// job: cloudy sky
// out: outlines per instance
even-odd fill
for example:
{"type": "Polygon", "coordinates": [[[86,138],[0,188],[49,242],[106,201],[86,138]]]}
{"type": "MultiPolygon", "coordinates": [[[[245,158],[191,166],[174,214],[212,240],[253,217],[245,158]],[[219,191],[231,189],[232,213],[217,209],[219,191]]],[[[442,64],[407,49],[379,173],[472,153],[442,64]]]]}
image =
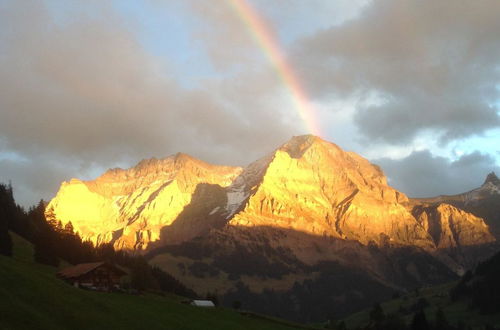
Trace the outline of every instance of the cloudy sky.
{"type": "Polygon", "coordinates": [[[315,133],[382,166],[394,186],[413,197],[462,192],[480,185],[488,172],[500,169],[500,1],[342,0],[246,0],[257,14],[258,21],[267,28],[312,110],[303,115],[296,105],[296,96],[259,36],[235,5],[243,0],[70,0],[0,0],[0,182],[12,181],[17,199],[24,205],[52,197],[62,181],[73,177],[92,179],[110,167],[130,167],[143,158],[162,157],[181,151],[213,163],[244,165],[266,154],[293,136],[310,132],[312,120],[319,123],[315,133]]]}

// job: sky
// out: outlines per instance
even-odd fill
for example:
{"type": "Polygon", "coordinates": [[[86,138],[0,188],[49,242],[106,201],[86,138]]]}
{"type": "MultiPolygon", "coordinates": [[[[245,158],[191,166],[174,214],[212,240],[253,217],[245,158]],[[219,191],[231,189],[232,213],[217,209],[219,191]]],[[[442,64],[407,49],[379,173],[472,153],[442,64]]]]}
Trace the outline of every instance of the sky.
{"type": "Polygon", "coordinates": [[[500,2],[496,0],[462,1],[374,0],[72,0],[0,0],[0,182],[12,182],[17,200],[25,207],[53,197],[62,181],[72,178],[93,179],[110,167],[128,168],[145,158],[162,158],[180,151],[212,163],[243,166],[265,155],[297,134],[315,134],[348,150],[356,152],[382,167],[391,185],[412,197],[421,197],[459,193],[478,187],[490,171],[500,172],[500,37],[500,2]],[[241,8],[251,8],[254,16],[249,15],[241,8]]]}

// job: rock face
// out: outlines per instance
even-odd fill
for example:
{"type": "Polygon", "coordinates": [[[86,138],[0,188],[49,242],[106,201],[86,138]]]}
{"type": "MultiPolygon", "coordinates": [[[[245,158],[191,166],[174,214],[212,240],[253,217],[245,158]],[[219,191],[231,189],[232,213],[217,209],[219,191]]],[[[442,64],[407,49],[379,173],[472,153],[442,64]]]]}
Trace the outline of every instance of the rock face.
{"type": "Polygon", "coordinates": [[[480,187],[464,193],[456,195],[446,195],[430,198],[425,198],[415,199],[411,201],[417,204],[434,205],[438,205],[443,203],[447,203],[453,205],[458,208],[485,220],[486,224],[488,225],[496,239],[500,239],[500,180],[494,172],[488,174],[484,182],[480,187]]]}
{"type": "Polygon", "coordinates": [[[484,220],[448,204],[440,204],[431,206],[417,206],[413,209],[413,213],[418,221],[431,236],[436,247],[445,249],[460,246],[467,246],[476,245],[480,242],[486,243],[494,241],[493,237],[489,232],[484,220]]]}
{"type": "Polygon", "coordinates": [[[378,242],[386,236],[396,243],[429,246],[429,236],[422,226],[417,223],[405,206],[409,199],[405,195],[388,186],[385,177],[379,168],[353,153],[345,152],[335,145],[312,136],[294,138],[276,151],[271,157],[257,162],[265,169],[260,171],[259,185],[253,186],[248,184],[240,187],[242,194],[249,197],[244,201],[244,208],[230,220],[229,224],[235,226],[269,226],[295,230],[314,235],[327,236],[358,241],[366,245],[371,241],[378,242]]]}

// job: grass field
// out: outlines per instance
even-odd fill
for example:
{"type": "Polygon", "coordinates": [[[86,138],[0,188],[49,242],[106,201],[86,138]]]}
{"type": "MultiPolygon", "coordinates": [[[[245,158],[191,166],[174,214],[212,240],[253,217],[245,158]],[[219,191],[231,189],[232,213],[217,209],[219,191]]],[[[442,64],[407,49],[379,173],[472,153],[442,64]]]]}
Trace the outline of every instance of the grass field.
{"type": "Polygon", "coordinates": [[[185,329],[294,329],[294,325],[278,320],[274,321],[241,315],[234,311],[220,308],[210,309],[202,309],[179,303],[177,297],[165,297],[151,294],[138,296],[125,294],[86,291],[74,288],[55,277],[56,269],[34,263],[32,258],[33,252],[32,245],[12,233],[14,244],[14,258],[0,256],[0,329],[174,329],[178,330],[185,329]]]}
{"type": "MultiPolygon", "coordinates": [[[[391,300],[381,304],[382,309],[386,315],[399,312],[406,321],[407,324],[410,324],[414,314],[411,309],[418,301],[419,299],[423,298],[428,302],[428,306],[424,309],[427,318],[430,322],[434,322],[435,316],[438,309],[442,309],[449,323],[456,326],[461,321],[475,329],[484,329],[485,324],[493,325],[497,326],[500,325],[500,315],[481,315],[476,310],[468,308],[466,301],[451,302],[448,294],[450,290],[456,283],[454,282],[447,284],[420,289],[418,295],[414,292],[408,294],[400,298],[391,300]],[[401,313],[401,309],[409,311],[405,313],[401,313]]],[[[346,324],[349,329],[368,324],[369,320],[370,309],[352,315],[345,319],[346,324]]]]}

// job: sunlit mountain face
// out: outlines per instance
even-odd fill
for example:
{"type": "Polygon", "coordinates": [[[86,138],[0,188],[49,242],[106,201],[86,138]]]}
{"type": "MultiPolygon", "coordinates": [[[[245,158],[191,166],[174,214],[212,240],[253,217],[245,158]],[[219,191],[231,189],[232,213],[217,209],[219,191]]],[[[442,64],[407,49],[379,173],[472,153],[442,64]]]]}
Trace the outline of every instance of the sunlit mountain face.
{"type": "MultiPolygon", "coordinates": [[[[430,248],[444,244],[450,246],[475,244],[474,238],[467,244],[466,229],[452,234],[457,240],[442,242],[439,235],[431,239],[429,219],[418,212],[417,220],[408,196],[390,187],[381,169],[354,153],[345,152],[336,145],[311,135],[295,137],[268,155],[244,168],[212,165],[180,153],[165,159],[142,160],[138,165],[127,170],[113,169],[93,181],[81,181],[76,179],[63,183],[59,192],[47,207],[47,216],[64,224],[71,222],[82,236],[96,244],[114,242],[116,249],[147,250],[150,243],[165,244],[185,241],[221,226],[286,228],[313,235],[356,241],[366,245],[370,242],[381,243],[387,240],[396,244],[413,245],[430,248]]],[[[481,218],[469,221],[471,233],[485,233],[476,240],[483,243],[493,240],[481,218]]],[[[445,212],[455,212],[451,205],[445,212]]]]}
{"type": "MultiPolygon", "coordinates": [[[[95,244],[112,243],[114,248],[147,255],[151,263],[172,271],[185,283],[201,292],[214,290],[228,297],[250,297],[258,309],[261,290],[278,290],[276,294],[287,298],[303,289],[304,281],[311,281],[318,291],[322,291],[329,276],[341,276],[344,285],[326,290],[331,300],[348,295],[343,311],[347,312],[395,290],[450,280],[488,254],[495,240],[485,220],[448,203],[413,200],[389,186],[381,168],[358,155],[312,135],[294,137],[271,153],[243,168],[212,165],[184,154],[176,154],[168,158],[144,160],[128,170],[112,169],[93,181],[72,180],[63,183],[57,195],[47,206],[46,217],[54,223],[61,222],[64,227],[69,221],[81,236],[95,244]],[[357,277],[365,286],[378,292],[372,299],[364,291],[356,298],[356,285],[349,285],[348,274],[357,277]]],[[[304,304],[296,319],[305,321],[308,307],[304,304]]]]}

